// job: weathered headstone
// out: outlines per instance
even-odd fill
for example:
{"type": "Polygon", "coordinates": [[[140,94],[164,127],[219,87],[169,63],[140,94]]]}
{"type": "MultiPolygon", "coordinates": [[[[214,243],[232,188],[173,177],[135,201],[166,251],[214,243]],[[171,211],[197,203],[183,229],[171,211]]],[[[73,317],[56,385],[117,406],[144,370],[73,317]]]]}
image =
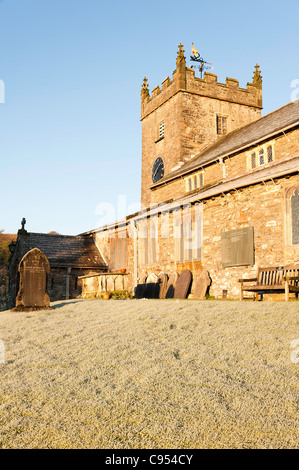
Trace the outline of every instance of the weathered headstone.
{"type": "Polygon", "coordinates": [[[205,296],[207,292],[208,287],[211,285],[211,279],[207,270],[203,269],[199,276],[194,278],[194,282],[193,297],[195,299],[205,299],[205,296]]]}
{"type": "Polygon", "coordinates": [[[146,279],[146,283],[148,284],[155,283],[158,281],[158,277],[155,273],[151,273],[146,279]]]}
{"type": "Polygon", "coordinates": [[[135,287],[134,294],[134,295],[136,299],[140,299],[145,298],[146,284],[139,284],[135,287]]]}
{"type": "Polygon", "coordinates": [[[158,279],[159,289],[159,298],[161,299],[165,299],[167,291],[168,279],[168,275],[165,273],[161,272],[159,275],[158,279]]]}
{"type": "Polygon", "coordinates": [[[176,284],[174,295],[174,298],[179,299],[186,299],[188,294],[192,279],[192,273],[188,270],[184,270],[181,274],[176,284]]]}
{"type": "Polygon", "coordinates": [[[23,257],[19,265],[20,285],[16,300],[16,306],[12,311],[32,311],[50,308],[50,299],[47,290],[47,281],[50,270],[50,265],[46,256],[39,249],[34,248],[23,257]]]}
{"type": "Polygon", "coordinates": [[[174,295],[176,284],[179,278],[179,274],[177,272],[173,272],[169,277],[167,285],[166,298],[174,298],[174,295]]]}
{"type": "Polygon", "coordinates": [[[158,276],[155,274],[153,273],[149,275],[146,280],[146,286],[145,295],[144,293],[145,298],[153,299],[154,298],[159,298],[159,291],[158,276]]]}

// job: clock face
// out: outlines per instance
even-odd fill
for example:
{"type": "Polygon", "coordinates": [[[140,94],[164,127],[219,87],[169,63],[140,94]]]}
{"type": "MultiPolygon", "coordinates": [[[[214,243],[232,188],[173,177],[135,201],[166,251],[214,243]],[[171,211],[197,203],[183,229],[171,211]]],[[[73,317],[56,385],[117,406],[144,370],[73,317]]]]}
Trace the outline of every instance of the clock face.
{"type": "Polygon", "coordinates": [[[153,166],[152,175],[152,179],[154,183],[155,183],[161,179],[164,175],[164,163],[161,157],[160,157],[158,158],[157,158],[153,166]]]}

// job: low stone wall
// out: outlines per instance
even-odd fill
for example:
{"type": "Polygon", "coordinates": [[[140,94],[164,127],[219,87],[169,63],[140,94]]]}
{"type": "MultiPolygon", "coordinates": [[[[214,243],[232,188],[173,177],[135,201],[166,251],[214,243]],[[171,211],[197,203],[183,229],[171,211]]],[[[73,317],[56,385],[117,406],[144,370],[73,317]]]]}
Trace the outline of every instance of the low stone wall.
{"type": "Polygon", "coordinates": [[[128,290],[128,274],[122,273],[99,273],[99,274],[83,276],[79,277],[82,287],[82,298],[86,298],[92,296],[96,297],[106,292],[113,291],[123,291],[128,290]]]}

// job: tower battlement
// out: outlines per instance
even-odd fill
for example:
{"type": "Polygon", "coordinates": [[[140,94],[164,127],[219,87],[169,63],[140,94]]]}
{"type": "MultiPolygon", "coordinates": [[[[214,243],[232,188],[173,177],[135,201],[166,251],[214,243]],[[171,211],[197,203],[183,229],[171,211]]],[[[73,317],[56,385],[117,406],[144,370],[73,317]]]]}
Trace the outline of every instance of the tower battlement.
{"type": "Polygon", "coordinates": [[[252,83],[247,83],[247,88],[240,88],[238,80],[227,77],[225,83],[218,82],[218,76],[212,73],[205,72],[203,78],[199,78],[195,76],[195,70],[186,66],[186,61],[182,44],[180,44],[177,59],[177,66],[172,75],[172,80],[168,77],[162,82],[162,86],[156,86],[150,94],[146,76],[144,80],[141,93],[141,120],[157,109],[178,92],[185,92],[222,101],[234,103],[259,109],[262,110],[262,79],[258,64],[255,66],[255,70],[252,83]]]}

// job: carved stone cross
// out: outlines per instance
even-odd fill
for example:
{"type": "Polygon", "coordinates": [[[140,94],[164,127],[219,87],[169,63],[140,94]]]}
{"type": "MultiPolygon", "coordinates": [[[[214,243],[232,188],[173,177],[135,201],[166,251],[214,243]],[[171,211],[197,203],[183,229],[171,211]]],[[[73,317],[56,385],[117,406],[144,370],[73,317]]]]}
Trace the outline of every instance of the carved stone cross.
{"type": "Polygon", "coordinates": [[[26,219],[24,217],[21,222],[22,228],[22,230],[25,230],[26,219]]]}

